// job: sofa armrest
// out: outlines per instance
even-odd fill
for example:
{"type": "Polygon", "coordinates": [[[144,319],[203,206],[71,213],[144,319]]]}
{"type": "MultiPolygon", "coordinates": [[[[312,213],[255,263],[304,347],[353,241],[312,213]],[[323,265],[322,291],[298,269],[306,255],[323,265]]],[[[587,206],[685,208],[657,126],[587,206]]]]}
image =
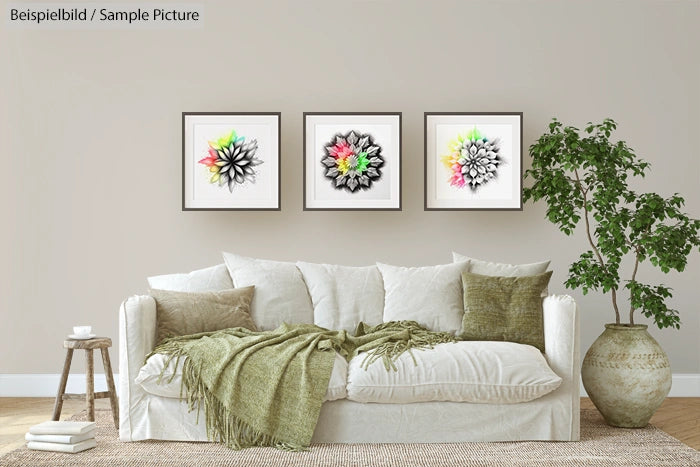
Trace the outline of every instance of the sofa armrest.
{"type": "Polygon", "coordinates": [[[156,302],[151,296],[131,296],[121,304],[119,311],[119,374],[120,396],[119,400],[120,410],[120,439],[125,440],[130,440],[132,431],[131,422],[131,410],[145,395],[145,391],[138,385],[134,381],[144,363],[145,356],[154,348],[156,329],[156,302]]]}
{"type": "Polygon", "coordinates": [[[579,439],[580,393],[580,335],[578,306],[572,297],[565,295],[550,295],[543,300],[545,345],[545,354],[548,362],[553,371],[563,379],[561,386],[556,391],[566,391],[571,396],[572,427],[572,439],[579,439]]]}

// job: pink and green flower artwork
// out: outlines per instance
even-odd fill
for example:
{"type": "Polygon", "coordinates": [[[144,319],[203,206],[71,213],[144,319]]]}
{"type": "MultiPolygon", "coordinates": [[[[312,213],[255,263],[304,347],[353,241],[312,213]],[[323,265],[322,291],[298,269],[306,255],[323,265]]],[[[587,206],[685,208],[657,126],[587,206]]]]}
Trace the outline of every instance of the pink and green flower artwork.
{"type": "Polygon", "coordinates": [[[376,143],[371,135],[352,130],[345,134],[337,134],[325,147],[326,155],[322,158],[321,163],[325,169],[324,176],[330,180],[334,188],[354,193],[360,190],[369,190],[381,177],[381,168],[385,162],[381,154],[382,148],[376,143]]]}
{"type": "Polygon", "coordinates": [[[499,165],[503,162],[500,152],[500,142],[499,137],[491,140],[480,132],[476,126],[465,134],[458,134],[456,138],[449,141],[447,154],[441,156],[441,160],[444,166],[449,170],[450,174],[448,181],[450,185],[460,189],[467,187],[474,191],[496,178],[499,165]]]}
{"type": "Polygon", "coordinates": [[[208,141],[208,156],[198,161],[201,164],[205,165],[211,174],[209,181],[213,184],[218,183],[219,187],[227,186],[231,193],[236,185],[242,185],[246,182],[255,183],[257,174],[254,167],[264,162],[256,157],[258,146],[256,138],[246,142],[245,137],[238,135],[233,129],[228,133],[214,141],[208,141]]]}

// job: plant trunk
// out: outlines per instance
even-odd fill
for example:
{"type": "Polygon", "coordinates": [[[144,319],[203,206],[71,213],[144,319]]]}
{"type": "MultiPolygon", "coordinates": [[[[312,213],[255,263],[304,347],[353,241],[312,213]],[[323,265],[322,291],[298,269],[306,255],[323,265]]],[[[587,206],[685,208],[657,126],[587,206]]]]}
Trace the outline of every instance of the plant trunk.
{"type": "MultiPolygon", "coordinates": [[[[631,278],[631,281],[635,281],[639,263],[639,251],[637,247],[636,252],[635,259],[635,263],[633,271],[631,278]]],[[[634,325],[634,313],[635,309],[630,296],[630,303],[631,301],[630,308],[629,317],[630,325],[634,325]]]]}
{"type": "MultiPolygon", "coordinates": [[[[587,196],[587,190],[584,189],[581,183],[579,175],[577,170],[574,170],[578,186],[583,198],[583,207],[587,238],[599,262],[605,271],[607,272],[607,268],[602,256],[593,239],[591,234],[587,196]]],[[[616,324],[620,324],[620,314],[617,302],[617,288],[611,288],[611,296],[616,318],[616,324]]]]}
{"type": "Polygon", "coordinates": [[[611,288],[611,296],[614,309],[616,317],[616,324],[620,325],[620,315],[617,303],[617,289],[613,288],[612,290],[611,288]]]}

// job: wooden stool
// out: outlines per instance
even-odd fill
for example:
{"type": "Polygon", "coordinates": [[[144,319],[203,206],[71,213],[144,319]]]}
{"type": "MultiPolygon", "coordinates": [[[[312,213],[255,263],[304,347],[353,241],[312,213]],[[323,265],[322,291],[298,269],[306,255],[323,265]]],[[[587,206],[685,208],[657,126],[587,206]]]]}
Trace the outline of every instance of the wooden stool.
{"type": "Polygon", "coordinates": [[[112,343],[110,338],[101,337],[82,340],[70,339],[64,341],[63,347],[67,349],[64,366],[55,402],[52,420],[59,421],[64,400],[85,398],[87,407],[89,421],[95,421],[95,399],[109,397],[115,426],[119,430],[119,412],[117,398],[108,350],[112,343]],[[65,391],[73,354],[76,349],[86,350],[86,394],[66,394],[65,391]],[[94,392],[94,368],[93,349],[100,349],[108,388],[106,392],[94,392]]]}

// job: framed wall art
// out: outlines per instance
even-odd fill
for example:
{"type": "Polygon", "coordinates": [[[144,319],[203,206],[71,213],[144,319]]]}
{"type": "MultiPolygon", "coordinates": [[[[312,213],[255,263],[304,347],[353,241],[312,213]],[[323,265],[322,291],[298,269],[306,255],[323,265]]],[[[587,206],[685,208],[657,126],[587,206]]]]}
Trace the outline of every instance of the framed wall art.
{"type": "Polygon", "coordinates": [[[425,179],[424,210],[522,210],[522,112],[433,113],[425,112],[424,117],[424,173],[425,179]]]}
{"type": "Polygon", "coordinates": [[[370,113],[318,113],[304,112],[304,139],[303,161],[304,181],[304,210],[401,210],[401,113],[374,112],[370,113]]]}
{"type": "Polygon", "coordinates": [[[280,210],[280,132],[281,118],[279,112],[262,112],[248,113],[226,112],[209,113],[201,112],[183,112],[182,117],[182,139],[183,148],[182,161],[182,210],[280,210]]]}

